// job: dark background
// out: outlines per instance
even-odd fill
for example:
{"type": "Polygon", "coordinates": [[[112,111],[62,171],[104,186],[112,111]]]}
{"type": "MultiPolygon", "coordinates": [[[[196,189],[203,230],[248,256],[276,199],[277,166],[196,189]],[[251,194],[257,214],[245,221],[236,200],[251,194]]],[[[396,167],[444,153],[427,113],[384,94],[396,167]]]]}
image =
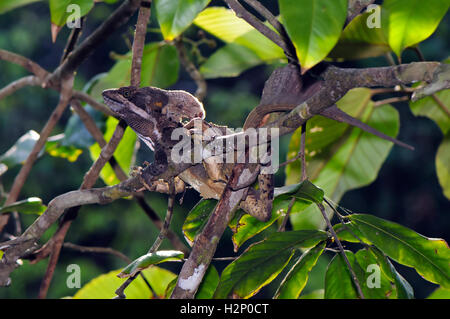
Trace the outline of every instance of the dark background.
{"type": "MultiPolygon", "coordinates": [[[[414,117],[406,103],[395,104],[401,115],[401,127],[399,139],[415,146],[414,152],[394,147],[382,168],[376,181],[367,187],[348,192],[341,201],[340,205],[354,212],[370,213],[399,223],[429,237],[440,237],[450,241],[450,204],[442,193],[435,171],[435,154],[443,137],[437,125],[429,119],[414,117]]],[[[145,253],[158,234],[155,227],[134,202],[123,199],[109,205],[84,207],[69,231],[67,241],[82,245],[97,246],[109,246],[121,251],[133,259],[145,253]]],[[[48,70],[54,70],[58,65],[69,31],[66,27],[60,33],[55,44],[51,43],[49,10],[47,2],[39,2],[0,15],[0,48],[29,57],[48,70]]],[[[263,86],[272,68],[261,66],[248,71],[238,78],[208,81],[208,96],[205,102],[208,120],[233,127],[241,127],[247,113],[256,105],[263,86]]],[[[27,87],[0,101],[0,155],[8,150],[17,139],[31,129],[39,132],[58,101],[58,95],[55,91],[27,87]]],[[[78,188],[92,162],[86,150],[74,164],[64,159],[44,155],[35,165],[21,194],[21,198],[37,196],[47,203],[56,196],[78,188]]],[[[123,262],[111,256],[83,254],[63,249],[48,296],[54,298],[72,295],[76,292],[66,287],[66,266],[73,263],[80,264],[82,271],[82,285],[99,275],[124,266],[123,262]]],[[[135,18],[131,22],[109,38],[80,68],[76,78],[75,88],[80,89],[95,75],[108,71],[115,61],[110,58],[110,51],[122,54],[129,50],[124,39],[132,37],[135,18]]],[[[0,288],[0,298],[35,298],[46,267],[46,260],[31,266],[26,260],[23,266],[12,274],[13,285],[8,288],[0,288]]],[[[448,57],[450,42],[450,26],[448,15],[435,34],[419,46],[428,60],[442,60],[448,57]]],[[[399,270],[415,289],[416,298],[425,298],[436,286],[422,279],[414,270],[396,265],[399,270]]],[[[82,37],[91,33],[117,6],[98,3],[88,16],[82,37]]],[[[182,207],[177,204],[175,220],[171,228],[182,236],[179,230],[188,211],[200,199],[196,193],[188,190],[182,207]]],[[[27,74],[22,68],[0,60],[0,88],[27,74]]],[[[306,292],[323,286],[324,271],[330,256],[324,256],[313,273],[306,292]]],[[[148,201],[163,219],[166,206],[166,196],[157,194],[146,194],[148,201]]],[[[233,252],[228,230],[219,247],[217,256],[231,256],[233,252]]],[[[176,87],[194,91],[196,86],[182,70],[176,87]]],[[[19,168],[15,166],[0,178],[6,190],[10,188],[19,168]]],[[[359,62],[353,66],[371,66],[386,65],[385,60],[380,58],[359,62]]],[[[67,110],[53,133],[62,133],[71,113],[67,110]]],[[[269,286],[255,297],[271,297],[274,289],[269,286]]],[[[137,164],[152,156],[150,152],[139,152],[137,164]]],[[[147,42],[161,40],[160,34],[148,33],[147,42]]],[[[27,226],[34,220],[35,216],[22,216],[23,226],[27,226]]],[[[404,63],[417,59],[415,55],[407,52],[404,56],[404,63]]],[[[275,1],[261,1],[276,13],[275,1]]],[[[281,140],[282,152],[286,153],[289,137],[281,140]]],[[[198,35],[193,27],[186,35],[195,39],[198,35]]],[[[276,178],[279,185],[283,184],[284,177],[283,172],[276,178]]],[[[163,267],[178,271],[180,265],[168,265],[163,267]]],[[[219,272],[227,263],[215,263],[219,272]]],[[[48,239],[56,227],[53,226],[44,239],[48,239]]],[[[171,247],[165,241],[161,249],[171,247]]],[[[213,1],[212,5],[220,5],[220,1],[213,1]]],[[[154,17],[151,27],[157,27],[154,17]]],[[[208,49],[203,47],[204,54],[208,55],[208,49]]]]}

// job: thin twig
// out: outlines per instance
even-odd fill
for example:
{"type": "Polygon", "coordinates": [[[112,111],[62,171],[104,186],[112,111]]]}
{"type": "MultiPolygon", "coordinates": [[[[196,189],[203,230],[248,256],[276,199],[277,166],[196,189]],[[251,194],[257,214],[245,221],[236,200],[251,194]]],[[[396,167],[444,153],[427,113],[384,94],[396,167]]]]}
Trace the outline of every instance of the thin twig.
{"type": "Polygon", "coordinates": [[[379,107],[388,104],[397,103],[401,102],[410,101],[410,97],[408,96],[402,96],[400,97],[395,97],[382,100],[376,101],[373,103],[374,107],[379,107]]]}
{"type": "Polygon", "coordinates": [[[47,76],[49,73],[39,65],[31,60],[20,55],[4,50],[0,49],[0,60],[2,60],[10,62],[21,66],[38,77],[39,79],[44,80],[47,76]]]}
{"type": "MultiPolygon", "coordinates": [[[[21,190],[40,152],[44,146],[53,129],[59,120],[67,106],[71,97],[71,94],[73,82],[73,77],[63,80],[62,88],[59,102],[49,118],[43,129],[41,130],[39,138],[24,163],[19,172],[16,176],[14,182],[8,195],[8,197],[4,205],[8,205],[14,203],[18,198],[21,190]]],[[[8,215],[2,215],[0,218],[0,232],[4,227],[8,220],[8,215]]]]}
{"type": "Polygon", "coordinates": [[[19,79],[10,83],[5,87],[1,89],[0,90],[0,100],[22,88],[28,86],[34,86],[39,85],[40,81],[37,77],[33,75],[29,75],[19,79]]]}
{"type": "Polygon", "coordinates": [[[77,245],[72,243],[66,242],[63,244],[63,248],[65,248],[81,252],[82,253],[94,253],[109,254],[113,255],[127,263],[131,263],[131,259],[126,256],[126,255],[119,251],[109,247],[93,247],[77,245]]]}
{"type": "Polygon", "coordinates": [[[335,231],[334,230],[332,225],[326,213],[325,208],[321,203],[317,203],[317,205],[321,212],[329,230],[338,246],[342,256],[351,274],[352,279],[359,295],[361,299],[365,299],[364,295],[361,288],[359,281],[345,253],[345,251],[335,231]]]}
{"type": "Polygon", "coordinates": [[[287,43],[283,40],[281,36],[274,31],[268,27],[252,14],[248,11],[236,0],[224,0],[233,11],[235,12],[236,16],[243,19],[270,40],[283,49],[286,55],[289,59],[295,63],[299,63],[296,55],[291,53],[291,49],[287,43]]]}

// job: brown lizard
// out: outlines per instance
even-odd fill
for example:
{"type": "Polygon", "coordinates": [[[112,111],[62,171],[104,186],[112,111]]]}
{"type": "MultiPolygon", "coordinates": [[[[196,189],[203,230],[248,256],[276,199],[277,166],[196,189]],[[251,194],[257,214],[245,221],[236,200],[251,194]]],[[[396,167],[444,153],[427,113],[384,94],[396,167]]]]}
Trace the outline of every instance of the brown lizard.
{"type": "MultiPolygon", "coordinates": [[[[136,132],[140,139],[155,152],[155,159],[149,168],[152,175],[156,176],[165,171],[169,157],[173,148],[179,141],[172,139],[172,132],[178,128],[192,129],[196,120],[201,121],[200,132],[192,131],[193,135],[200,133],[201,141],[213,139],[218,136],[226,136],[231,133],[226,128],[204,121],[205,113],[202,103],[190,94],[184,91],[172,91],[149,87],[142,88],[128,87],[105,90],[103,94],[105,103],[136,132]],[[187,124],[183,125],[182,120],[189,120],[187,124]],[[209,132],[209,136],[204,136],[205,132],[209,132]]],[[[289,111],[313,95],[317,90],[317,82],[309,86],[303,86],[303,82],[294,66],[289,65],[275,71],[266,83],[262,96],[261,102],[249,115],[244,125],[244,130],[259,127],[263,124],[267,115],[271,113],[289,111]]],[[[178,175],[181,180],[190,185],[200,193],[203,198],[220,198],[234,164],[215,160],[211,158],[192,166],[178,175]]],[[[274,185],[273,175],[260,173],[260,164],[251,164],[247,166],[253,176],[250,180],[254,181],[258,179],[259,189],[249,188],[246,195],[239,205],[243,210],[262,221],[267,221],[271,216],[274,185]]],[[[410,146],[380,132],[342,111],[335,106],[331,106],[321,113],[323,116],[358,127],[370,133],[404,147],[411,148],[410,146]]],[[[237,186],[243,188],[249,185],[237,186]]]]}

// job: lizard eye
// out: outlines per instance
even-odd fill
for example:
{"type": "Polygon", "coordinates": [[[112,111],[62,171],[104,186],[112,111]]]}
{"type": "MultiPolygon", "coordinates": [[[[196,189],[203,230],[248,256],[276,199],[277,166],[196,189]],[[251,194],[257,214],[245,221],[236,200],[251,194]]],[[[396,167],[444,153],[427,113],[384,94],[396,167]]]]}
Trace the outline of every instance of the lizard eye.
{"type": "Polygon", "coordinates": [[[122,95],[126,98],[129,98],[130,96],[130,91],[128,90],[124,90],[122,95]]]}

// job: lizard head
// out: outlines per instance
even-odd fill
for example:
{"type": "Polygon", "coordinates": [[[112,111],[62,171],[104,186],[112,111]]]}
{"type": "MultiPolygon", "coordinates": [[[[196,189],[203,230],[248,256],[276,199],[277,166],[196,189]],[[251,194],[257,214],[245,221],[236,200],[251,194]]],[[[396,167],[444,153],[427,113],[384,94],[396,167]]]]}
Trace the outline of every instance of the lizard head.
{"type": "Polygon", "coordinates": [[[132,86],[128,86],[117,89],[110,89],[103,91],[102,95],[106,104],[119,116],[124,113],[132,112],[142,116],[142,111],[154,117],[158,114],[166,115],[167,119],[176,122],[180,122],[184,119],[190,120],[197,117],[204,118],[205,112],[202,103],[189,93],[184,91],[175,91],[165,90],[153,87],[149,87],[137,88],[132,86]]]}

